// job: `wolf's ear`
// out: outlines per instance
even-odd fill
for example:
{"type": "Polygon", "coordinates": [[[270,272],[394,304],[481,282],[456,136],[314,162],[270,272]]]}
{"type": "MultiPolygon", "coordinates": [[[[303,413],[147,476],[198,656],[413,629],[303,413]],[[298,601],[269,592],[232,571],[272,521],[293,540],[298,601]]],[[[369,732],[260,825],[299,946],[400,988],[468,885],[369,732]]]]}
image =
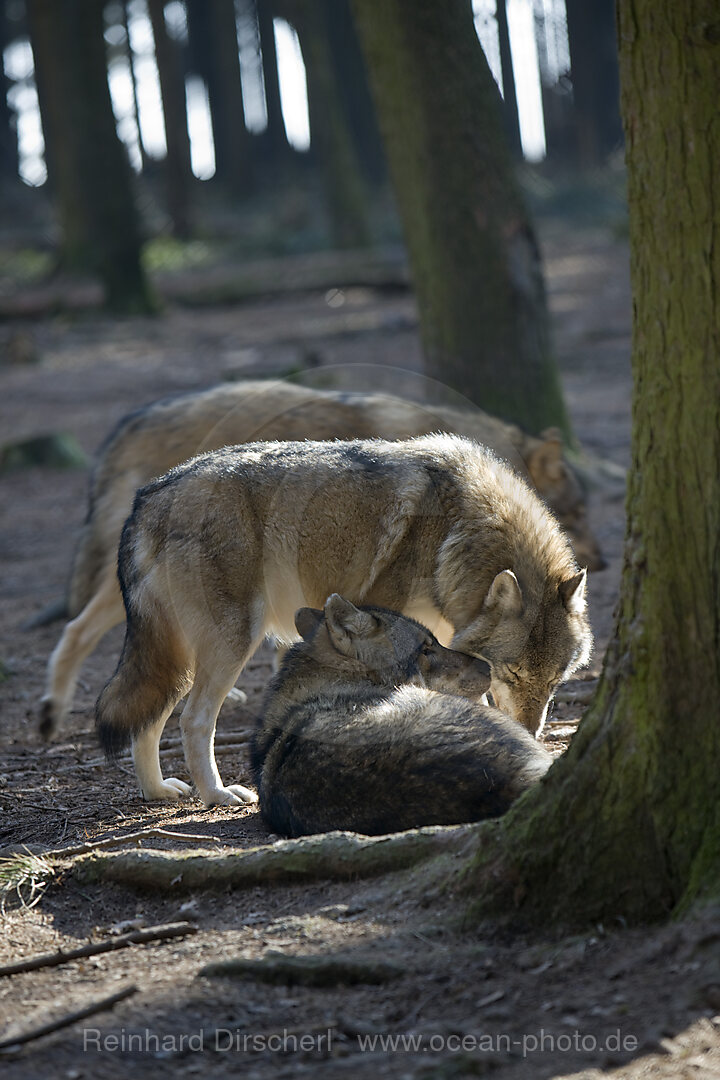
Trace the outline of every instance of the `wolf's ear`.
{"type": "Polygon", "coordinates": [[[499,609],[502,617],[518,617],[522,612],[523,603],[521,590],[515,574],[510,569],[501,571],[494,579],[487,594],[484,604],[485,610],[499,609]]]}
{"type": "Polygon", "coordinates": [[[563,458],[563,445],[561,431],[556,428],[550,428],[542,432],[542,441],[536,448],[531,451],[526,460],[526,464],[531,478],[541,492],[544,486],[543,481],[550,481],[555,482],[561,479],[564,473],[565,464],[563,458]]]}
{"type": "Polygon", "coordinates": [[[378,624],[376,619],[368,612],[360,610],[351,603],[337,594],[332,594],[325,603],[324,613],[327,629],[332,643],[339,651],[347,655],[353,652],[353,643],[355,639],[368,637],[376,628],[378,624]]]}
{"type": "Polygon", "coordinates": [[[559,594],[566,609],[572,614],[582,614],[586,607],[586,587],[587,569],[585,568],[571,578],[561,582],[558,587],[559,594]]]}
{"type": "Polygon", "coordinates": [[[304,640],[308,640],[314,633],[323,620],[323,611],[306,607],[298,610],[295,614],[294,620],[297,631],[304,640]]]}

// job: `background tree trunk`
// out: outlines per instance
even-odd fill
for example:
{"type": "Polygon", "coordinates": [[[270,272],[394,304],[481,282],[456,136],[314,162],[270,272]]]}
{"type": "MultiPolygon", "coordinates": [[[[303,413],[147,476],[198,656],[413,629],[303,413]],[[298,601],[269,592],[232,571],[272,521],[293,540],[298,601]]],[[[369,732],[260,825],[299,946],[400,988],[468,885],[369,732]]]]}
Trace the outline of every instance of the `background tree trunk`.
{"type": "Polygon", "coordinates": [[[206,82],[212,123],[217,178],[237,195],[247,194],[252,184],[252,169],[250,137],[245,125],[234,0],[187,0],[187,14],[191,56],[194,68],[206,82]]]}
{"type": "Polygon", "coordinates": [[[623,136],[619,102],[619,79],[614,0],[566,0],[567,23],[571,62],[571,78],[573,90],[573,113],[577,135],[577,151],[580,165],[586,168],[596,167],[602,164],[610,152],[622,145],[623,136]]]}
{"type": "Polygon", "coordinates": [[[268,149],[268,158],[276,171],[285,162],[289,161],[293,153],[287,140],[281,104],[279,82],[271,0],[256,0],[256,6],[267,116],[267,130],[263,139],[268,149]]]}
{"type": "Polygon", "coordinates": [[[581,921],[609,918],[641,919],[662,916],[706,891],[720,891],[720,519],[720,192],[717,183],[720,137],[716,106],[720,95],[720,22],[716,6],[705,0],[619,0],[620,56],[629,181],[631,262],[634,303],[632,464],[627,502],[629,516],[618,623],[597,696],[566,755],[552,769],[542,786],[522,801],[497,829],[494,873],[481,853],[476,885],[493,907],[514,902],[530,918],[581,921]],[[688,192],[690,197],[667,197],[670,192],[688,192]]]}
{"type": "MultiPolygon", "coordinates": [[[[14,115],[8,104],[7,95],[10,83],[4,72],[0,62],[0,175],[5,178],[17,180],[18,176],[19,159],[17,133],[14,115]]],[[[0,60],[6,46],[9,44],[7,19],[4,0],[0,5],[0,60]]]]}
{"type": "Polygon", "coordinates": [[[419,308],[427,374],[462,393],[482,407],[535,433],[552,424],[570,430],[550,349],[546,301],[538,247],[515,181],[503,125],[500,95],[475,34],[470,1],[442,5],[434,0],[385,0],[380,6],[372,0],[354,0],[354,12],[368,67],[410,259],[419,308]]]}
{"type": "Polygon", "coordinates": [[[107,305],[118,310],[149,310],[151,305],[140,261],[140,242],[127,155],[117,135],[107,78],[102,5],[95,0],[67,0],[60,6],[52,0],[29,0],[28,9],[38,83],[43,128],[51,151],[49,159],[63,230],[63,261],[73,269],[97,272],[104,284],[107,305]]]}
{"type": "Polygon", "coordinates": [[[329,47],[332,58],[339,98],[353,139],[357,160],[364,179],[373,186],[387,182],[387,165],[364,60],[350,9],[349,0],[322,0],[329,47]]]}
{"type": "Polygon", "coordinates": [[[290,22],[298,34],[305,63],[311,140],[323,178],[333,243],[337,248],[354,248],[368,245],[370,237],[367,214],[367,198],[346,115],[342,107],[336,71],[331,50],[324,5],[316,0],[278,0],[275,6],[279,14],[290,22]]]}
{"type": "Polygon", "coordinates": [[[164,167],[167,204],[175,235],[186,239],[190,234],[189,218],[189,191],[192,175],[184,79],[179,50],[167,33],[164,14],[164,0],[147,0],[155,47],[155,53],[161,90],[167,149],[164,167]]]}
{"type": "Polygon", "coordinates": [[[522,159],[522,148],[521,144],[518,109],[508,24],[506,0],[497,0],[496,7],[496,17],[498,29],[498,37],[502,76],[503,96],[503,107],[506,129],[511,150],[518,159],[522,159]]]}

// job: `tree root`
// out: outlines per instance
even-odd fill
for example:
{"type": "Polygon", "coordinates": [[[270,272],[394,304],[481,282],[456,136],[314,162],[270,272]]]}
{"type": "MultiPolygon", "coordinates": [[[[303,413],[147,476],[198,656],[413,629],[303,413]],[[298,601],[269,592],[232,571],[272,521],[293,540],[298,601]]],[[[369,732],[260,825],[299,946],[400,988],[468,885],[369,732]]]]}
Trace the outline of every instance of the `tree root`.
{"type": "Polygon", "coordinates": [[[356,956],[328,955],[288,955],[274,951],[267,951],[261,959],[252,959],[240,957],[207,965],[198,972],[198,976],[211,977],[229,977],[243,980],[291,986],[322,988],[363,984],[379,985],[400,977],[404,971],[397,965],[369,958],[364,960],[356,956]]]}
{"type": "Polygon", "coordinates": [[[478,825],[462,826],[436,826],[376,837],[367,837],[345,832],[334,832],[241,850],[219,852],[138,850],[114,852],[94,852],[75,858],[66,867],[82,882],[112,882],[153,890],[246,888],[264,884],[304,882],[326,878],[346,879],[372,876],[407,868],[438,855],[460,853],[477,831],[478,825]]]}

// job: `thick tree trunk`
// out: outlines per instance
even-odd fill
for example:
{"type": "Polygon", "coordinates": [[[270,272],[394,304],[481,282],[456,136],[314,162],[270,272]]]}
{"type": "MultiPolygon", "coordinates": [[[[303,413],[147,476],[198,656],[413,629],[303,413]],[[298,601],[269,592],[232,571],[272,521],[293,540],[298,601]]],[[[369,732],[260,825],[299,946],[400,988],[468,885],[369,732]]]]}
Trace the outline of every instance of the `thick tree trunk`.
{"type": "Polygon", "coordinates": [[[469,0],[450,4],[421,0],[409,5],[403,0],[353,0],[357,26],[365,53],[399,209],[404,228],[419,308],[427,374],[457,390],[487,409],[536,433],[550,424],[569,429],[550,346],[545,292],[537,244],[516,184],[503,125],[500,96],[475,33],[469,0]]]}
{"type": "Polygon", "coordinates": [[[566,0],[568,36],[570,50],[574,113],[579,163],[586,168],[596,167],[604,162],[608,154],[622,144],[622,128],[619,103],[619,82],[614,0],[566,0]]]}
{"type": "Polygon", "coordinates": [[[95,0],[67,0],[60,6],[52,0],[29,0],[28,7],[38,83],[43,128],[51,150],[50,163],[63,231],[63,258],[68,267],[97,273],[104,283],[107,305],[118,310],[149,310],[151,305],[140,261],[140,242],[127,155],[117,135],[108,84],[103,34],[102,5],[95,0]]]}
{"type": "Polygon", "coordinates": [[[316,0],[276,0],[276,10],[293,25],[299,37],[306,68],[306,73],[311,142],[315,150],[323,179],[333,242],[337,248],[355,248],[367,245],[370,238],[367,214],[367,198],[347,120],[341,104],[336,71],[332,56],[324,6],[316,0]]]}
{"type": "Polygon", "coordinates": [[[156,59],[161,90],[167,149],[164,165],[167,206],[175,235],[186,239],[190,233],[189,218],[189,191],[192,175],[184,79],[179,50],[167,33],[164,14],[165,0],[147,0],[154,38],[156,59]]]}
{"type": "Polygon", "coordinates": [[[552,768],[541,788],[532,793],[497,827],[494,859],[480,853],[475,878],[481,907],[516,904],[529,918],[571,920],[659,917],[720,886],[720,363],[720,194],[716,176],[720,150],[717,104],[720,97],[720,25],[716,6],[708,0],[620,0],[619,15],[623,110],[627,144],[634,321],[633,457],[627,503],[629,516],[618,623],[597,696],[566,756],[552,768]]]}

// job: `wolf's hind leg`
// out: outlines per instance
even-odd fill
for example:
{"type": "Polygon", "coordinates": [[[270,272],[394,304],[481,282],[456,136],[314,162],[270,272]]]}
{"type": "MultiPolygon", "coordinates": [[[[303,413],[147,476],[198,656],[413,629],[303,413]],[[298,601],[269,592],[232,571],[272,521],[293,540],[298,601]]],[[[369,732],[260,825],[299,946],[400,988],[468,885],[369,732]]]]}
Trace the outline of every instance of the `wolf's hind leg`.
{"type": "Polygon", "coordinates": [[[70,708],[82,663],[95,648],[106,632],[123,621],[124,613],[123,603],[114,570],[109,568],[98,591],[77,617],[70,621],[66,626],[48,664],[45,692],[41,702],[40,730],[43,737],[49,738],[59,723],[63,721],[70,708]]]}
{"type": "Polygon", "coordinates": [[[146,801],[164,800],[175,801],[191,794],[191,786],[185,782],[173,777],[163,779],[159,757],[159,744],[161,735],[168,717],[172,710],[172,706],[166,713],[134,738],[132,751],[135,769],[141,792],[146,801]]]}
{"type": "Polygon", "coordinates": [[[241,662],[230,669],[215,671],[210,675],[198,666],[195,683],[183,711],[180,722],[186,761],[200,798],[206,806],[219,805],[241,805],[257,801],[257,796],[253,791],[240,785],[224,786],[216,765],[214,750],[215,725],[220,708],[230,689],[234,684],[244,664],[245,657],[241,657],[241,662]]]}

